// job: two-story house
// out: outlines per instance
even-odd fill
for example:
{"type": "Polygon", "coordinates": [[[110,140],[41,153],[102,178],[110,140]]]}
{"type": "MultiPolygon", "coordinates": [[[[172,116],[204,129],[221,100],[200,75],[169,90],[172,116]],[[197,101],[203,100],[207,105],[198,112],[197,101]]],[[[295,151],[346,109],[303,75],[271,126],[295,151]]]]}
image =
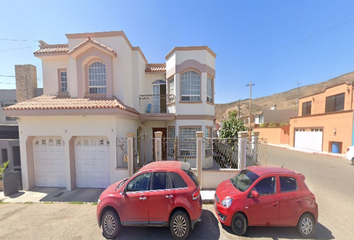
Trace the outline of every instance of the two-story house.
{"type": "MultiPolygon", "coordinates": [[[[88,188],[104,188],[112,183],[129,176],[126,163],[119,158],[124,152],[124,140],[132,131],[136,137],[144,133],[153,137],[155,131],[161,131],[166,138],[173,139],[177,136],[181,139],[194,139],[197,131],[203,131],[206,136],[211,136],[215,114],[214,97],[215,62],[216,54],[206,46],[190,47],[175,47],[165,57],[166,63],[150,64],[139,47],[133,47],[123,31],[110,32],[66,34],[69,43],[52,45],[41,41],[40,49],[33,54],[42,60],[44,95],[9,107],[5,108],[7,116],[18,117],[20,141],[23,186],[25,190],[37,186],[64,187],[71,190],[77,187],[88,188]]],[[[186,156],[192,164],[196,149],[196,140],[181,143],[178,149],[178,159],[182,161],[186,156]]],[[[162,159],[172,159],[174,147],[168,146],[170,156],[165,155],[162,159]]],[[[152,150],[144,148],[144,152],[152,150]]],[[[136,142],[141,151],[141,145],[136,142]]]]}
{"type": "Polygon", "coordinates": [[[297,148],[313,151],[319,151],[339,153],[345,153],[348,146],[351,146],[353,142],[353,85],[350,83],[341,83],[327,88],[322,92],[308,96],[299,99],[299,106],[298,117],[294,117],[290,119],[290,146],[297,148]]]}

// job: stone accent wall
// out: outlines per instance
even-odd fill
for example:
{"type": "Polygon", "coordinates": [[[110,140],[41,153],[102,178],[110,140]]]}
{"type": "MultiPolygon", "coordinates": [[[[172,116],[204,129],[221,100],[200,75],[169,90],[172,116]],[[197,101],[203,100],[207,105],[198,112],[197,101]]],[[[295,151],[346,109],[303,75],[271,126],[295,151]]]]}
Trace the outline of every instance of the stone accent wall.
{"type": "Polygon", "coordinates": [[[36,97],[37,80],[37,76],[36,67],[32,65],[28,64],[24,65],[15,65],[16,83],[16,92],[17,102],[20,102],[28,100],[33,98],[36,97]]]}

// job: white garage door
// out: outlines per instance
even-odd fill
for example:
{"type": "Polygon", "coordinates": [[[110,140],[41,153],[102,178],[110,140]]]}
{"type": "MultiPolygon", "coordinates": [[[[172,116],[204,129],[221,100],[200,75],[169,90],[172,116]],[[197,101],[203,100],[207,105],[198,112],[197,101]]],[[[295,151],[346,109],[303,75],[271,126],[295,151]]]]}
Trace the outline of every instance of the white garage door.
{"type": "Polygon", "coordinates": [[[33,141],[33,155],[34,159],[35,181],[35,186],[50,187],[66,187],[65,155],[64,144],[63,140],[59,137],[36,137],[33,141]]]}
{"type": "Polygon", "coordinates": [[[322,129],[316,128],[312,128],[308,129],[295,129],[295,148],[303,149],[313,151],[322,151],[322,145],[323,133],[322,129]]]}
{"type": "Polygon", "coordinates": [[[110,184],[110,146],[108,139],[104,137],[77,137],[75,140],[75,155],[76,177],[76,186],[80,188],[107,188],[110,184]]]}

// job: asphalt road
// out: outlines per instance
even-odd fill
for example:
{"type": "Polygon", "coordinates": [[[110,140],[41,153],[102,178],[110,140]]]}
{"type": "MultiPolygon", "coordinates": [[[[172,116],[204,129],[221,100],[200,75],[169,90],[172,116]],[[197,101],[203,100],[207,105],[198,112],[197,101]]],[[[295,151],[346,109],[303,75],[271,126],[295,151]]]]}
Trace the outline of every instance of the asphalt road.
{"type": "MultiPolygon", "coordinates": [[[[319,223],[316,227],[312,239],[354,239],[352,230],[354,210],[352,206],[354,191],[354,187],[352,183],[354,179],[354,167],[345,159],[298,152],[268,146],[268,165],[281,165],[285,162],[285,167],[290,168],[306,175],[306,182],[312,192],[316,195],[316,199],[319,205],[319,223]]],[[[0,239],[71,239],[75,240],[84,239],[103,239],[101,232],[97,225],[95,217],[96,206],[89,204],[78,204],[59,203],[47,204],[42,203],[22,204],[0,204],[0,239]]],[[[208,240],[223,239],[301,239],[295,228],[259,227],[249,227],[245,237],[234,236],[230,228],[221,226],[214,214],[213,205],[203,205],[202,222],[196,224],[195,229],[190,231],[189,239],[204,239],[208,240]]],[[[124,227],[116,238],[129,240],[154,239],[160,240],[172,239],[169,228],[124,227]]]]}

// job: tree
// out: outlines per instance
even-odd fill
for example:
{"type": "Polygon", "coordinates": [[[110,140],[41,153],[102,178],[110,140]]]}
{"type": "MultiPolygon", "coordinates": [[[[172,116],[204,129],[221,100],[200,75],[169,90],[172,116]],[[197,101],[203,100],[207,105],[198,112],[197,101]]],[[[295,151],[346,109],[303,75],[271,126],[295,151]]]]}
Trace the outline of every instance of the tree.
{"type": "Polygon", "coordinates": [[[229,116],[228,120],[224,121],[224,122],[220,131],[220,137],[223,138],[237,138],[238,136],[238,132],[247,130],[248,129],[244,126],[244,122],[238,119],[237,116],[237,112],[235,109],[233,112],[229,112],[229,116]]]}

